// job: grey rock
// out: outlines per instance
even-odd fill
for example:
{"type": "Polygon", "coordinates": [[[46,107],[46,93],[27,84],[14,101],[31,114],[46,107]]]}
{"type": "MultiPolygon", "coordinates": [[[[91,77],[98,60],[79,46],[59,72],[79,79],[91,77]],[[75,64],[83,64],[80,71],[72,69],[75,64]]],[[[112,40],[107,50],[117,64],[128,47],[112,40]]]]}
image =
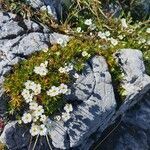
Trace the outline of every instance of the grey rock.
{"type": "MultiPolygon", "coordinates": [[[[126,97],[123,103],[112,118],[112,123],[115,123],[115,127],[118,126],[116,130],[114,131],[112,135],[110,135],[106,141],[99,146],[99,149],[106,150],[121,150],[119,149],[126,150],[128,149],[133,150],[149,150],[150,140],[149,141],[150,133],[150,114],[149,116],[150,110],[150,78],[145,72],[145,68],[143,63],[142,54],[139,50],[129,49],[122,49],[116,53],[117,60],[124,74],[124,79],[122,83],[126,91],[126,97]],[[121,120],[121,124],[117,121],[120,116],[121,120]]],[[[104,131],[107,132],[107,129],[104,131]]]]}
{"type": "Polygon", "coordinates": [[[119,65],[123,72],[123,78],[122,85],[125,90],[125,98],[124,102],[121,106],[117,112],[117,114],[115,117],[120,115],[122,114],[132,106],[142,99],[143,95],[150,89],[150,78],[145,72],[145,68],[142,56],[142,52],[138,50],[132,49],[123,49],[121,50],[115,54],[119,65]]]}
{"type": "Polygon", "coordinates": [[[131,14],[134,19],[140,19],[138,20],[145,19],[147,18],[148,19],[150,12],[150,1],[148,0],[139,0],[135,1],[132,5],[131,10],[131,14]]]}
{"type": "Polygon", "coordinates": [[[104,150],[121,150],[119,149],[126,150],[128,149],[133,150],[149,150],[150,148],[150,139],[149,141],[150,133],[150,121],[149,123],[150,117],[150,90],[147,94],[146,93],[140,102],[139,102],[134,106],[129,109],[126,113],[117,129],[113,132],[99,148],[99,149],[104,150]]]}
{"type": "Polygon", "coordinates": [[[55,19],[59,21],[61,20],[59,19],[61,19],[64,12],[62,11],[64,11],[64,7],[69,8],[69,7],[71,4],[71,0],[35,0],[37,1],[33,0],[28,0],[29,4],[34,8],[38,9],[45,10],[55,19]]]}

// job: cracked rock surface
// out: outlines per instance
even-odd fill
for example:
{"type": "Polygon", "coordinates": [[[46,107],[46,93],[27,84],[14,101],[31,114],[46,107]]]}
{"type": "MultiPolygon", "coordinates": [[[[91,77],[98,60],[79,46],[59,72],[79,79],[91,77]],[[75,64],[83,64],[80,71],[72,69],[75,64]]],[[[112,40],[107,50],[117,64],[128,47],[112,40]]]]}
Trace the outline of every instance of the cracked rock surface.
{"type": "Polygon", "coordinates": [[[118,128],[115,130],[99,148],[99,149],[104,150],[121,150],[119,149],[125,150],[129,150],[127,149],[134,150],[149,150],[150,148],[150,138],[149,140],[150,134],[150,91],[145,94],[141,101],[137,103],[134,107],[130,108],[122,119],[122,121],[118,128]]]}

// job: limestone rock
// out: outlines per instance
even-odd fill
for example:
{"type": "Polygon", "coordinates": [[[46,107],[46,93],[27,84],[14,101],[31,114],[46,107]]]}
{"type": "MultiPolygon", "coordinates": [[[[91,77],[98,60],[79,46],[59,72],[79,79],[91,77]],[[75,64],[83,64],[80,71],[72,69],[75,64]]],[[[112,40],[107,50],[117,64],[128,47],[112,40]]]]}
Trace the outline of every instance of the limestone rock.
{"type": "Polygon", "coordinates": [[[118,115],[118,116],[123,113],[140,100],[141,100],[143,96],[150,88],[150,77],[146,74],[145,69],[145,68],[142,56],[142,52],[138,50],[132,49],[122,49],[116,53],[117,60],[121,69],[122,69],[123,73],[123,78],[122,85],[125,90],[125,98],[124,102],[119,109],[117,113],[118,115]]]}
{"type": "Polygon", "coordinates": [[[126,150],[128,149],[133,150],[149,150],[150,148],[150,139],[149,141],[150,133],[150,91],[148,93],[144,95],[143,99],[133,107],[130,108],[122,119],[122,121],[118,127],[106,140],[99,148],[99,149],[104,150],[121,150],[119,149],[126,150]]]}

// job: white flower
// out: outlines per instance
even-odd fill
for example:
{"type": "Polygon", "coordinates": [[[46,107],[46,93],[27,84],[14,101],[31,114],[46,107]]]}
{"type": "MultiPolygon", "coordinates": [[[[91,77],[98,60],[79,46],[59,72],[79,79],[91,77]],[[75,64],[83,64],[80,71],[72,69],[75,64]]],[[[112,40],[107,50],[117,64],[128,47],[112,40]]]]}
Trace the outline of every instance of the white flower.
{"type": "Polygon", "coordinates": [[[60,121],[61,120],[61,116],[59,115],[55,116],[54,118],[56,121],[60,121]]]}
{"type": "Polygon", "coordinates": [[[73,108],[71,104],[66,104],[64,108],[64,110],[68,113],[73,111],[73,108]]]}
{"type": "Polygon", "coordinates": [[[143,38],[141,38],[138,42],[138,44],[142,44],[146,42],[147,41],[143,38]]]}
{"type": "Polygon", "coordinates": [[[29,96],[30,95],[30,91],[27,89],[23,89],[22,93],[21,94],[24,98],[29,96]]]}
{"type": "Polygon", "coordinates": [[[33,136],[39,135],[40,133],[40,127],[38,125],[32,124],[30,131],[30,134],[33,136]]]}
{"type": "Polygon", "coordinates": [[[48,53],[48,48],[44,48],[46,49],[41,50],[46,53],[47,51],[48,53]]]}
{"type": "Polygon", "coordinates": [[[69,90],[64,94],[66,95],[70,95],[71,93],[71,89],[67,89],[69,90]]]}
{"type": "Polygon", "coordinates": [[[121,22],[123,28],[127,28],[128,26],[126,22],[126,20],[127,19],[123,18],[122,17],[121,22]]]}
{"type": "Polygon", "coordinates": [[[62,113],[62,120],[65,121],[69,120],[71,118],[70,114],[65,112],[66,113],[62,113]]]}
{"type": "Polygon", "coordinates": [[[41,7],[40,10],[42,11],[46,11],[47,9],[47,7],[45,5],[41,7]]]}
{"type": "Polygon", "coordinates": [[[32,115],[33,121],[34,123],[38,121],[39,120],[39,116],[37,116],[36,112],[33,112],[32,115]]]}
{"type": "Polygon", "coordinates": [[[80,28],[82,27],[77,27],[76,31],[79,33],[79,31],[80,33],[82,29],[80,28]]]}
{"type": "Polygon", "coordinates": [[[61,73],[66,73],[66,72],[65,68],[61,67],[59,69],[60,74],[61,73]]]}
{"type": "Polygon", "coordinates": [[[46,127],[43,123],[41,126],[40,124],[39,133],[42,137],[43,136],[47,135],[48,132],[46,127]]]}
{"type": "Polygon", "coordinates": [[[117,37],[121,40],[124,38],[123,35],[120,35],[117,37]]]}
{"type": "Polygon", "coordinates": [[[22,117],[23,124],[24,122],[26,124],[31,122],[32,121],[32,117],[30,113],[24,113],[22,117]]]}
{"type": "Polygon", "coordinates": [[[37,95],[41,93],[41,85],[39,84],[35,84],[37,85],[33,88],[35,89],[32,89],[34,93],[34,95],[37,95]]]}
{"type": "Polygon", "coordinates": [[[24,97],[26,103],[32,102],[33,98],[33,94],[29,94],[31,95],[28,95],[28,97],[24,97]]]}
{"type": "Polygon", "coordinates": [[[70,62],[70,64],[67,64],[69,65],[65,67],[65,71],[68,72],[72,70],[73,70],[73,66],[70,62]]]}
{"type": "Polygon", "coordinates": [[[150,28],[147,28],[146,32],[150,34],[150,28]]]}
{"type": "Polygon", "coordinates": [[[118,43],[118,41],[116,40],[117,39],[111,38],[109,39],[112,45],[116,46],[118,43]]]}
{"type": "Polygon", "coordinates": [[[45,67],[46,68],[48,64],[48,61],[44,61],[46,62],[40,64],[41,67],[45,67]]]}
{"type": "Polygon", "coordinates": [[[41,76],[46,76],[47,72],[48,74],[48,69],[45,67],[47,66],[45,63],[41,63],[40,66],[35,66],[33,71],[37,74],[39,74],[41,76]]]}
{"type": "Polygon", "coordinates": [[[29,109],[32,110],[36,110],[38,106],[39,105],[35,102],[30,102],[29,105],[29,109]]]}
{"type": "Polygon", "coordinates": [[[68,89],[68,86],[62,83],[59,87],[60,91],[60,93],[64,94],[67,93],[68,89]]]}
{"type": "Polygon", "coordinates": [[[76,73],[72,76],[76,79],[80,78],[79,77],[79,74],[76,73]]]}
{"type": "Polygon", "coordinates": [[[58,44],[62,46],[63,47],[65,47],[67,45],[67,41],[66,41],[62,38],[58,38],[56,42],[58,44]]]}
{"type": "Polygon", "coordinates": [[[32,89],[35,85],[35,83],[33,81],[27,80],[24,85],[25,85],[25,88],[29,90],[30,89],[32,89]]]}
{"type": "Polygon", "coordinates": [[[50,88],[47,92],[47,96],[48,95],[52,97],[57,96],[58,95],[60,91],[58,87],[52,86],[51,89],[50,88]]]}
{"type": "Polygon", "coordinates": [[[36,109],[33,114],[36,116],[41,116],[44,112],[43,106],[39,105],[36,109]]]}
{"type": "Polygon", "coordinates": [[[101,39],[106,39],[106,37],[105,33],[104,33],[100,31],[99,30],[98,35],[101,39]]]}
{"type": "Polygon", "coordinates": [[[95,30],[96,28],[97,27],[93,24],[92,23],[89,27],[90,30],[95,30]]]}
{"type": "Polygon", "coordinates": [[[41,115],[40,117],[40,121],[44,123],[44,121],[45,123],[47,119],[46,115],[41,115]]]}
{"type": "Polygon", "coordinates": [[[86,19],[84,23],[84,24],[89,26],[92,25],[92,19],[86,19]]]}
{"type": "Polygon", "coordinates": [[[21,94],[25,100],[27,104],[28,103],[31,102],[33,99],[33,94],[30,94],[30,91],[28,89],[24,89],[21,94]]]}
{"type": "Polygon", "coordinates": [[[150,45],[150,40],[148,40],[147,43],[147,45],[150,45]]]}
{"type": "Polygon", "coordinates": [[[88,54],[85,50],[84,52],[83,50],[82,55],[84,57],[88,56],[88,54]]]}
{"type": "Polygon", "coordinates": [[[109,37],[110,36],[110,32],[108,31],[106,31],[105,34],[106,37],[109,37]]]}

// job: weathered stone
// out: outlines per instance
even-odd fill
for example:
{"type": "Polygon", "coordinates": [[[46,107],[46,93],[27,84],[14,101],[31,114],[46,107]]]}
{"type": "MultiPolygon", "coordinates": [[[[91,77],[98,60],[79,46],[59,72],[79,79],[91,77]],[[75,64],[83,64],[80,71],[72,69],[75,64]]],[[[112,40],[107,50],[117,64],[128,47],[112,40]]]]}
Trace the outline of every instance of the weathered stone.
{"type": "MultiPolygon", "coordinates": [[[[150,148],[150,139],[149,141],[150,133],[150,91],[148,93],[144,95],[143,99],[133,107],[132,107],[127,111],[125,115],[122,119],[122,121],[115,131],[99,146],[99,149],[104,150],[121,150],[119,149],[126,150],[128,149],[133,150],[149,150],[150,148]]],[[[118,125],[117,123],[116,126],[118,125]]]]}
{"type": "Polygon", "coordinates": [[[60,21],[60,18],[61,20],[63,14],[64,6],[68,8],[69,8],[69,7],[71,4],[71,0],[35,0],[37,1],[33,0],[30,0],[28,1],[30,5],[34,8],[38,9],[45,10],[53,17],[57,20],[60,21]]]}
{"type": "Polygon", "coordinates": [[[121,69],[122,69],[123,73],[123,78],[122,85],[125,90],[125,98],[124,102],[121,106],[117,112],[117,114],[118,116],[122,114],[132,106],[142,99],[143,95],[150,89],[150,77],[146,74],[145,69],[145,68],[142,56],[142,52],[138,50],[132,49],[123,49],[119,51],[116,54],[117,60],[121,69]]]}

